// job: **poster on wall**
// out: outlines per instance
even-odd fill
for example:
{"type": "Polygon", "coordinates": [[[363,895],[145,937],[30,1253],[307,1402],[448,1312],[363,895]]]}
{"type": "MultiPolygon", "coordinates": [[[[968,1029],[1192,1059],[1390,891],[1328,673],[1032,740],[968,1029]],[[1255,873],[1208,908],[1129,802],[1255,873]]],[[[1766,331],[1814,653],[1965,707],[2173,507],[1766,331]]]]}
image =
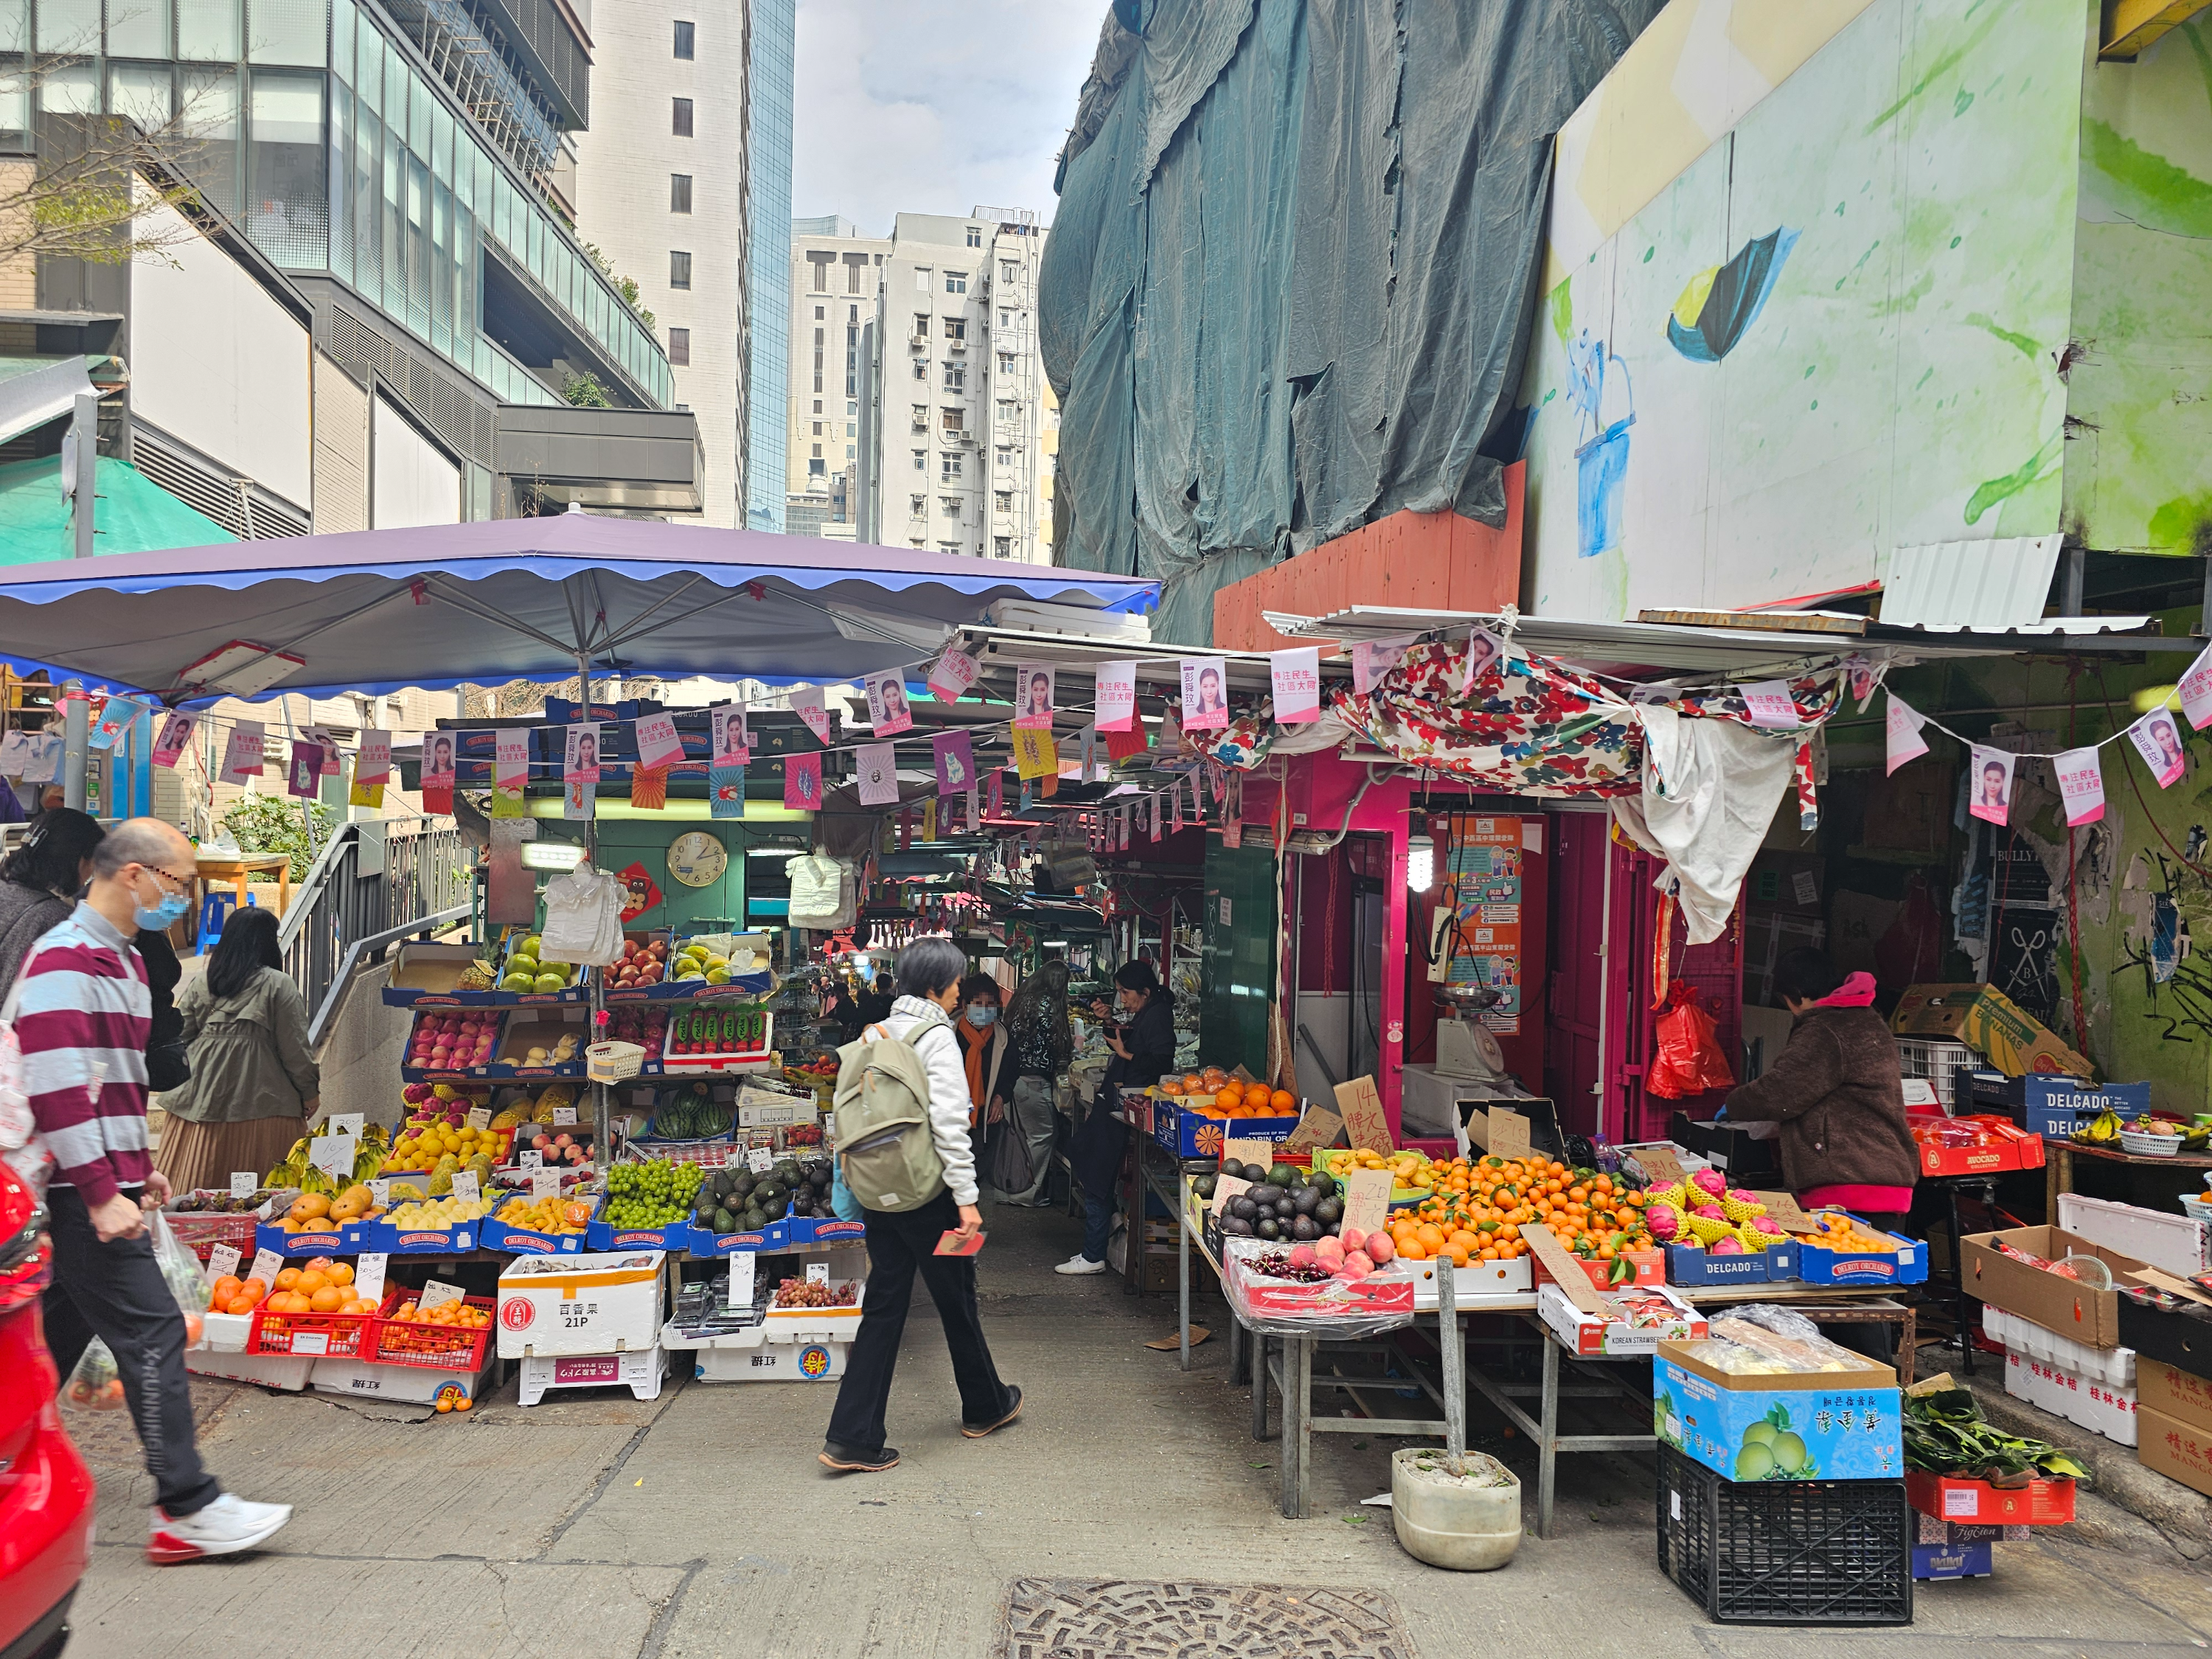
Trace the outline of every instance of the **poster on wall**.
{"type": "Polygon", "coordinates": [[[1445,860],[1443,899],[1451,906],[1452,921],[1444,940],[1450,952],[1445,975],[1447,984],[1489,989],[1498,994],[1496,1003],[1475,1015],[1480,1025],[1503,1036],[1520,1034],[1523,1011],[1522,918],[1524,841],[1522,818],[1455,815],[1449,818],[1450,850],[1445,860]]]}

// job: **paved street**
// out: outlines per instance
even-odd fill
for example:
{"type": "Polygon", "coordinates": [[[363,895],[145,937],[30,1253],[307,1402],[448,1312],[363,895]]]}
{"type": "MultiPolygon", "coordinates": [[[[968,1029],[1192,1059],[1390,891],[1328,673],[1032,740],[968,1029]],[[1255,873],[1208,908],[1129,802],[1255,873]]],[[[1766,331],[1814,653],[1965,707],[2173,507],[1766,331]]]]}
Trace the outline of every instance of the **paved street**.
{"type": "MultiPolygon", "coordinates": [[[[236,1654],[242,1642],[390,1656],[629,1655],[683,1659],[964,1659],[994,1653],[1009,1583],[1024,1577],[1173,1580],[1378,1589],[1393,1599],[1422,1659],[1471,1652],[1760,1656],[1799,1637],[1706,1623],[1655,1569],[1648,1460],[1567,1459],[1559,1538],[1528,1540],[1505,1572],[1468,1577],[1424,1569],[1399,1551],[1385,1512],[1357,1506],[1387,1484],[1387,1442],[1320,1442],[1318,1519],[1290,1523],[1274,1510],[1274,1449],[1249,1440],[1248,1396],[1224,1387],[1225,1344],[1207,1343],[1190,1375],[1140,1344],[1166,1328],[1164,1302],[1125,1297],[1117,1281],[1054,1277],[1076,1235],[1064,1218],[994,1209],[983,1268],[994,1352],[1029,1398],[1019,1425],[980,1443],[957,1436],[949,1370],[933,1317],[911,1326],[890,1421],[905,1462],[884,1477],[828,1478],[813,1461],[832,1399],[828,1386],[677,1384],[649,1405],[607,1394],[517,1408],[512,1384],[468,1417],[202,1382],[205,1443],[214,1465],[244,1493],[300,1505],[278,1552],[259,1558],[155,1571],[141,1553],[147,1487],[124,1420],[75,1416],[103,1483],[101,1547],[77,1607],[77,1659],[236,1654]]],[[[2002,1547],[1995,1579],[1923,1587],[1910,1632],[1819,1634],[1821,1655],[2194,1655],[2212,1638],[2212,1584],[2134,1521],[2105,1510],[2109,1548],[2075,1540],[2002,1547]]]]}

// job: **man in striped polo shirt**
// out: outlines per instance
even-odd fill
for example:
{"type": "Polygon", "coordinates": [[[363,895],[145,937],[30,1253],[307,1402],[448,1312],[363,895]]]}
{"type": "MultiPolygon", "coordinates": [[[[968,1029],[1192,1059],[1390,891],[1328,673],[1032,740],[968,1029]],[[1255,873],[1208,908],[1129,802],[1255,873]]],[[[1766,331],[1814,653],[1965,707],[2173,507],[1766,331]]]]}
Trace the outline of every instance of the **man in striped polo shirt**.
{"type": "Polygon", "coordinates": [[[61,1375],[67,1377],[95,1334],[112,1352],[157,1492],[148,1554],[160,1565],[257,1547],[289,1519],[289,1506],[252,1504],[225,1492],[198,1460],[180,1311],[155,1257],[143,1213],[169,1196],[167,1180],[149,1167],[145,1056],[153,1012],[147,969],[131,940],[137,928],[164,929],[189,908],[195,849],[174,827],[149,817],[121,823],[94,848],[90,889],[72,914],[34,944],[21,975],[14,1028],[22,1052],[23,1079],[39,1132],[56,1161],[48,1194],[54,1275],[42,1303],[46,1335],[61,1375]]]}

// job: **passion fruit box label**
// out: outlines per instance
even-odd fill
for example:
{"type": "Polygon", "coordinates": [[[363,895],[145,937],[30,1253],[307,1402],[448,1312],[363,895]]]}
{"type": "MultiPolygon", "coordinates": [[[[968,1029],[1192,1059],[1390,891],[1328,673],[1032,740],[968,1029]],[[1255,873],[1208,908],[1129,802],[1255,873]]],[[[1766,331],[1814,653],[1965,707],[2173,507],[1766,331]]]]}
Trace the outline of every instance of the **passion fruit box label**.
{"type": "MultiPolygon", "coordinates": [[[[1899,1390],[1893,1384],[1857,1386],[1854,1373],[1744,1376],[1716,1381],[1667,1356],[1664,1343],[1653,1367],[1655,1399],[1654,1431],[1658,1437],[1732,1481],[1898,1479],[1903,1472],[1899,1390]]],[[[1893,1376],[1886,1367],[1870,1367],[1865,1377],[1893,1376]]]]}

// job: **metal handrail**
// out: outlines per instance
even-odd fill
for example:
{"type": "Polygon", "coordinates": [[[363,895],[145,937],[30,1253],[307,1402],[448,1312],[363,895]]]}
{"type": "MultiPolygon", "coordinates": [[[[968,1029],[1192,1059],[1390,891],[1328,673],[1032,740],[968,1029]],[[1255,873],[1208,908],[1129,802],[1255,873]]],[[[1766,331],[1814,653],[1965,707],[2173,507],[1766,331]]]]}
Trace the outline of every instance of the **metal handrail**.
{"type": "Polygon", "coordinates": [[[467,920],[474,857],[452,819],[382,820],[383,869],[370,874],[361,870],[363,823],[340,824],[295,892],[280,929],[279,943],[284,963],[310,1007],[321,1010],[335,988],[343,986],[363,941],[392,938],[467,920]]]}
{"type": "Polygon", "coordinates": [[[392,943],[410,936],[430,936],[454,922],[468,920],[473,910],[465,903],[352,942],[312,1019],[307,1036],[310,1048],[319,1045],[364,955],[379,954],[392,943]]]}

